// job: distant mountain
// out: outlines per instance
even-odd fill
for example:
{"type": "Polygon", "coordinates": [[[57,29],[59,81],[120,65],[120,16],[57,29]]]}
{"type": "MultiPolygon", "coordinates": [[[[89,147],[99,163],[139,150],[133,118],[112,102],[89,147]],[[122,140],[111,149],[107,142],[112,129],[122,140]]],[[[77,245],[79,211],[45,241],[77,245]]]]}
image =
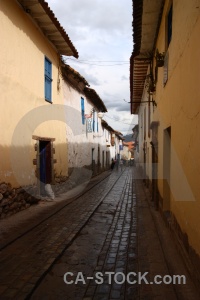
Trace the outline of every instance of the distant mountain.
{"type": "Polygon", "coordinates": [[[129,134],[122,137],[126,140],[123,141],[127,142],[134,141],[132,135],[133,134],[129,134]]]}

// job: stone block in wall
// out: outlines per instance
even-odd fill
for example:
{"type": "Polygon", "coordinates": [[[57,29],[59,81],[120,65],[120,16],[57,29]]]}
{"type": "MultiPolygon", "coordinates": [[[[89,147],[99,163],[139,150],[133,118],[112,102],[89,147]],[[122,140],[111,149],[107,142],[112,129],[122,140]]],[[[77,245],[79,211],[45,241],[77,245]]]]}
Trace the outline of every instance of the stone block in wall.
{"type": "Polygon", "coordinates": [[[60,183],[61,181],[59,177],[56,177],[55,180],[56,183],[60,183]]]}
{"type": "Polygon", "coordinates": [[[20,204],[16,202],[12,203],[9,207],[9,210],[13,210],[19,208],[19,206],[20,204]]]}
{"type": "Polygon", "coordinates": [[[5,198],[1,201],[0,206],[0,207],[4,207],[12,203],[12,200],[9,198],[5,198]]]}
{"type": "Polygon", "coordinates": [[[17,194],[17,201],[19,202],[24,200],[24,196],[21,192],[18,196],[17,194]]]}
{"type": "Polygon", "coordinates": [[[0,183],[0,218],[4,218],[12,215],[16,213],[29,207],[31,206],[29,205],[35,204],[39,202],[39,199],[34,196],[37,194],[37,187],[35,186],[25,187],[24,189],[21,187],[16,189],[14,188],[8,183],[2,182],[4,183],[0,183]]]}
{"type": "Polygon", "coordinates": [[[30,195],[26,198],[26,205],[27,203],[30,204],[37,204],[38,203],[38,199],[30,195]]]}
{"type": "Polygon", "coordinates": [[[22,188],[18,188],[17,190],[16,188],[16,194],[19,194],[24,191],[23,190],[22,188]]]}
{"type": "Polygon", "coordinates": [[[1,183],[0,186],[0,193],[3,194],[7,191],[8,187],[8,184],[4,183],[1,183]]]}
{"type": "Polygon", "coordinates": [[[8,213],[10,211],[10,207],[11,206],[7,205],[3,207],[3,213],[8,213]]]}
{"type": "Polygon", "coordinates": [[[60,179],[61,182],[65,182],[67,180],[67,176],[62,176],[60,179]]]}

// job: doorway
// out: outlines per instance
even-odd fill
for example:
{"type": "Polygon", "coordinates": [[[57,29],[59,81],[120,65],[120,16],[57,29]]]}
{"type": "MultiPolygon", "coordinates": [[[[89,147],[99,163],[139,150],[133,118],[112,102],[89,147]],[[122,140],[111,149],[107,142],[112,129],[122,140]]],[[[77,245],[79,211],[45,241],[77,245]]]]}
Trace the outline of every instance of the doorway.
{"type": "Polygon", "coordinates": [[[95,165],[94,152],[95,148],[92,148],[92,168],[93,176],[95,173],[95,165]]]}
{"type": "Polygon", "coordinates": [[[45,196],[45,184],[51,184],[52,182],[52,166],[51,143],[50,141],[40,140],[39,143],[39,159],[40,165],[39,169],[40,183],[40,194],[42,195],[44,194],[45,196]]]}
{"type": "Polygon", "coordinates": [[[158,176],[158,143],[151,143],[152,147],[152,200],[154,204],[155,209],[158,210],[159,208],[158,191],[158,184],[157,180],[158,176]]]}
{"type": "Polygon", "coordinates": [[[98,150],[97,163],[97,170],[98,168],[97,173],[100,173],[101,169],[100,156],[100,146],[98,143],[98,150]]]}
{"type": "Polygon", "coordinates": [[[171,156],[171,127],[168,127],[168,128],[164,130],[163,150],[163,211],[167,211],[166,212],[170,211],[170,182],[171,156]]]}
{"type": "Polygon", "coordinates": [[[104,151],[102,151],[102,170],[104,171],[105,160],[104,155],[104,151]]]}
{"type": "Polygon", "coordinates": [[[147,180],[146,173],[146,151],[147,145],[146,141],[144,141],[143,146],[143,160],[144,164],[142,165],[144,165],[143,170],[143,181],[146,186],[146,180],[147,182],[146,178],[147,180]]]}
{"type": "Polygon", "coordinates": [[[159,208],[159,202],[158,183],[158,130],[159,122],[155,121],[151,123],[151,127],[150,128],[152,131],[152,140],[150,143],[152,147],[152,200],[154,204],[155,209],[158,210],[159,208]]]}

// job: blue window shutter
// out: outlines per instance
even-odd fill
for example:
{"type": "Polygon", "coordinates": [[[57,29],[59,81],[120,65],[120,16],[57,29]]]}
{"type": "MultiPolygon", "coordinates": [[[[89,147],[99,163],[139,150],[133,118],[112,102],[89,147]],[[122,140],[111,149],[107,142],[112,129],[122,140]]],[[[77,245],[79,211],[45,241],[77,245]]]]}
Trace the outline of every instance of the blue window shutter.
{"type": "Polygon", "coordinates": [[[49,79],[45,77],[45,99],[51,101],[51,80],[49,80],[49,79]]]}
{"type": "Polygon", "coordinates": [[[46,70],[45,74],[50,78],[52,77],[52,67],[51,62],[46,59],[46,69],[44,70],[46,70]]]}
{"type": "Polygon", "coordinates": [[[45,100],[49,101],[50,103],[52,100],[51,92],[52,88],[52,64],[45,56],[45,100]]]}
{"type": "Polygon", "coordinates": [[[81,108],[82,122],[83,126],[85,123],[85,113],[84,102],[84,98],[81,97],[81,108]]]}
{"type": "Polygon", "coordinates": [[[95,110],[93,113],[93,132],[95,132],[95,110]]]}
{"type": "Polygon", "coordinates": [[[98,124],[98,114],[97,117],[97,133],[99,131],[98,124]]]}

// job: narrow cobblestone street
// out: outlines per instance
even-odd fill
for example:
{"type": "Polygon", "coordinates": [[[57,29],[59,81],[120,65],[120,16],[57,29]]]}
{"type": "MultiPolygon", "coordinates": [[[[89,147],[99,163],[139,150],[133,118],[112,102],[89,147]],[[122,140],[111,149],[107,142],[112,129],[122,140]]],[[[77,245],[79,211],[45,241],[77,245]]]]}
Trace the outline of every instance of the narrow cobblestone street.
{"type": "MultiPolygon", "coordinates": [[[[114,170],[111,174],[109,173],[99,176],[99,183],[81,196],[66,204],[61,210],[61,203],[57,212],[45,221],[41,222],[41,214],[35,213],[35,219],[40,225],[36,226],[26,234],[22,235],[22,224],[15,224],[17,229],[15,233],[19,232],[22,237],[6,246],[8,239],[3,243],[0,258],[0,299],[92,299],[191,299],[198,300],[199,296],[171,237],[169,232],[159,214],[152,208],[148,198],[148,193],[141,180],[134,180],[136,168],[132,167],[126,167],[123,172],[114,170]],[[154,275],[186,275],[186,284],[153,284],[154,275]],[[139,285],[138,274],[144,274],[148,272],[144,280],[139,285]],[[68,272],[67,281],[74,281],[70,284],[64,283],[64,275],[68,272]],[[100,279],[96,277],[97,272],[102,275],[100,279]],[[127,275],[134,272],[127,281],[127,275]]],[[[55,210],[55,206],[50,206],[48,212],[55,210]]],[[[6,227],[6,219],[3,223],[6,227]]]]}
{"type": "Polygon", "coordinates": [[[0,76],[1,101],[0,106],[0,300],[200,300],[200,190],[199,185],[200,163],[199,151],[200,145],[200,62],[198,46],[200,31],[200,0],[125,0],[121,1],[29,0],[0,0],[0,31],[1,35],[0,76]]]}

